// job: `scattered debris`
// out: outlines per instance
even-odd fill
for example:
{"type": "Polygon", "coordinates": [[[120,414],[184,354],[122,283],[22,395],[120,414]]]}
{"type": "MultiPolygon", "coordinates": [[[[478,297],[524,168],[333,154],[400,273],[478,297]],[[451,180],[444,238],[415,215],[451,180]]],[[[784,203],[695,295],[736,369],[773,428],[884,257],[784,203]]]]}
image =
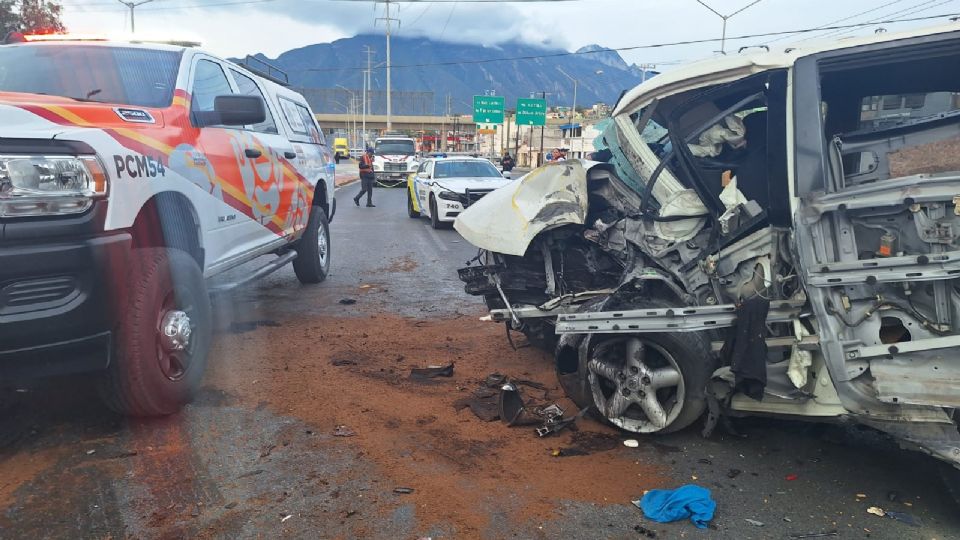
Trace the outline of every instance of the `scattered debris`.
{"type": "Polygon", "coordinates": [[[913,515],[901,512],[890,511],[886,511],[886,517],[888,517],[911,526],[920,527],[921,525],[920,521],[915,517],[913,515]]]}
{"type": "Polygon", "coordinates": [[[875,515],[881,517],[885,517],[886,513],[883,509],[882,509],[878,507],[874,506],[867,509],[867,513],[875,515]]]}
{"type": "Polygon", "coordinates": [[[232,509],[239,505],[238,504],[236,501],[233,501],[225,505],[225,509],[232,509]]]}
{"type": "Polygon", "coordinates": [[[727,475],[728,478],[733,479],[740,475],[743,471],[739,469],[732,468],[728,470],[727,475]]]}
{"type": "Polygon", "coordinates": [[[854,496],[858,499],[863,499],[867,497],[867,495],[862,493],[859,493],[854,496]]]}
{"type": "Polygon", "coordinates": [[[344,366],[355,365],[359,364],[355,360],[343,358],[332,359],[331,364],[333,366],[339,367],[344,366]]]}
{"type": "Polygon", "coordinates": [[[89,449],[91,450],[87,450],[86,453],[88,455],[92,455],[96,453],[96,450],[94,449],[89,449]]]}
{"type": "Polygon", "coordinates": [[[349,510],[345,512],[345,517],[351,517],[357,514],[358,512],[355,510],[349,510]]]}
{"type": "Polygon", "coordinates": [[[701,458],[697,460],[697,463],[702,464],[708,465],[712,465],[713,464],[711,460],[706,458],[701,458]]]}
{"type": "Polygon", "coordinates": [[[653,530],[645,527],[641,525],[634,526],[635,531],[641,535],[641,537],[649,538],[654,539],[652,538],[657,538],[657,533],[653,530]]]}
{"type": "Polygon", "coordinates": [[[287,515],[283,516],[280,521],[282,523],[293,517],[292,513],[287,515]]]}
{"type": "Polygon", "coordinates": [[[589,452],[575,447],[568,448],[560,448],[552,450],[551,455],[554,457],[567,457],[584,456],[589,455],[589,452]]]}
{"type": "Polygon", "coordinates": [[[345,425],[337,425],[332,434],[337,437],[353,437],[357,433],[345,425]]]}
{"type": "Polygon", "coordinates": [[[806,533],[790,534],[789,537],[793,540],[798,540],[814,538],[835,537],[839,537],[839,532],[835,530],[830,531],[817,533],[806,533]]]}
{"type": "Polygon", "coordinates": [[[789,474],[785,476],[785,480],[788,481],[794,481],[798,479],[799,478],[797,474],[789,474]]]}
{"type": "Polygon", "coordinates": [[[552,416],[547,418],[543,426],[537,428],[536,431],[539,436],[542,437],[558,432],[568,427],[571,427],[576,421],[580,419],[589,411],[590,407],[588,406],[580,410],[575,416],[567,418],[562,418],[562,416],[552,416]]]}
{"type": "Polygon", "coordinates": [[[410,374],[410,378],[416,380],[424,380],[439,377],[452,377],[454,370],[454,363],[443,366],[429,366],[425,368],[412,368],[410,374]]]}
{"type": "Polygon", "coordinates": [[[264,448],[261,452],[259,457],[262,458],[268,457],[276,447],[276,445],[272,444],[265,447],[264,448]]]}
{"type": "Polygon", "coordinates": [[[763,527],[766,525],[762,522],[757,520],[747,518],[745,521],[750,524],[756,527],[763,527]]]}
{"type": "Polygon", "coordinates": [[[404,487],[398,487],[393,490],[394,493],[401,494],[411,494],[415,492],[414,488],[404,487]]]}
{"type": "Polygon", "coordinates": [[[664,523],[684,519],[689,517],[696,527],[705,529],[713,518],[716,507],[716,503],[712,498],[709,490],[700,486],[689,484],[674,490],[651,490],[646,493],[641,500],[633,501],[634,505],[640,508],[648,519],[664,523]]]}
{"type": "Polygon", "coordinates": [[[637,440],[633,439],[627,439],[623,441],[623,445],[630,448],[635,448],[639,447],[639,443],[637,440]]]}
{"type": "Polygon", "coordinates": [[[352,305],[357,303],[356,299],[349,298],[346,298],[339,300],[339,304],[344,305],[352,305]]]}

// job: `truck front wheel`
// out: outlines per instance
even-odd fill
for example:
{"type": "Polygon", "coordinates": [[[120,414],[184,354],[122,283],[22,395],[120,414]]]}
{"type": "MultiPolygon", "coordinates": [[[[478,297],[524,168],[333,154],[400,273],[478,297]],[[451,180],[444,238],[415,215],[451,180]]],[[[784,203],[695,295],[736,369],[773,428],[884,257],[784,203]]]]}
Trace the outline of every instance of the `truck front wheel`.
{"type": "Polygon", "coordinates": [[[329,224],[325,210],[319,206],[312,206],[307,227],[297,245],[298,256],[293,262],[294,271],[300,282],[306,284],[320,283],[325,280],[329,272],[330,258],[330,247],[329,224]]]}
{"type": "Polygon", "coordinates": [[[205,368],[212,335],[211,309],[202,271],[195,259],[183,251],[163,248],[142,248],[131,251],[131,264],[126,278],[125,291],[119,311],[120,318],[115,336],[113,357],[100,385],[100,393],[106,404],[115,411],[132,416],[160,416],[175,413],[192,400],[201,383],[205,368]]]}

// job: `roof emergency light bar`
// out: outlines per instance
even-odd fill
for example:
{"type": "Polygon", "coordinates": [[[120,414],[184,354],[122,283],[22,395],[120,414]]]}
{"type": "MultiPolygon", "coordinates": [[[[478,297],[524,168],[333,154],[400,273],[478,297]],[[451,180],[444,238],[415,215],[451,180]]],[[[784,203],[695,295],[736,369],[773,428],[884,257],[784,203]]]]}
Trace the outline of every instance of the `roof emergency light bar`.
{"type": "Polygon", "coordinates": [[[113,41],[140,44],[161,44],[186,47],[198,47],[202,45],[199,41],[171,39],[155,39],[130,36],[125,38],[111,38],[103,35],[91,34],[64,34],[48,33],[26,34],[18,32],[9,32],[0,44],[5,44],[39,42],[108,42],[113,41]]]}

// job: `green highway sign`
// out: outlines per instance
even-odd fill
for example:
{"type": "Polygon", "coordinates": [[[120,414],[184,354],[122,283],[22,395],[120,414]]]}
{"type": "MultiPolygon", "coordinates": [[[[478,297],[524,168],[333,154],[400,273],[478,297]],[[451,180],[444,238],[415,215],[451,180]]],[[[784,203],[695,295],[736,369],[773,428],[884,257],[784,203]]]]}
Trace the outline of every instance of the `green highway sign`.
{"type": "Polygon", "coordinates": [[[519,98],[517,102],[516,125],[544,126],[546,122],[546,103],[545,99],[535,99],[519,98]]]}
{"type": "Polygon", "coordinates": [[[474,96],[473,101],[473,122],[480,124],[502,124],[504,121],[504,97],[500,96],[474,96]]]}

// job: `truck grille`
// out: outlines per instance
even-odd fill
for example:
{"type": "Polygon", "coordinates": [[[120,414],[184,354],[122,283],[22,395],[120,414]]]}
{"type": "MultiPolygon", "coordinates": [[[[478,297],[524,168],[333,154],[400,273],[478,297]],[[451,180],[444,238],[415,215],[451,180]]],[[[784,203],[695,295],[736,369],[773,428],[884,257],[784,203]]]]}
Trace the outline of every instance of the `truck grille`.
{"type": "Polygon", "coordinates": [[[489,193],[493,191],[492,189],[483,189],[475,190],[467,189],[464,194],[460,195],[462,204],[465,208],[468,207],[489,193]]]}
{"type": "Polygon", "coordinates": [[[384,163],[384,171],[389,172],[405,172],[407,168],[406,163],[400,162],[402,163],[389,162],[384,163]]]}

